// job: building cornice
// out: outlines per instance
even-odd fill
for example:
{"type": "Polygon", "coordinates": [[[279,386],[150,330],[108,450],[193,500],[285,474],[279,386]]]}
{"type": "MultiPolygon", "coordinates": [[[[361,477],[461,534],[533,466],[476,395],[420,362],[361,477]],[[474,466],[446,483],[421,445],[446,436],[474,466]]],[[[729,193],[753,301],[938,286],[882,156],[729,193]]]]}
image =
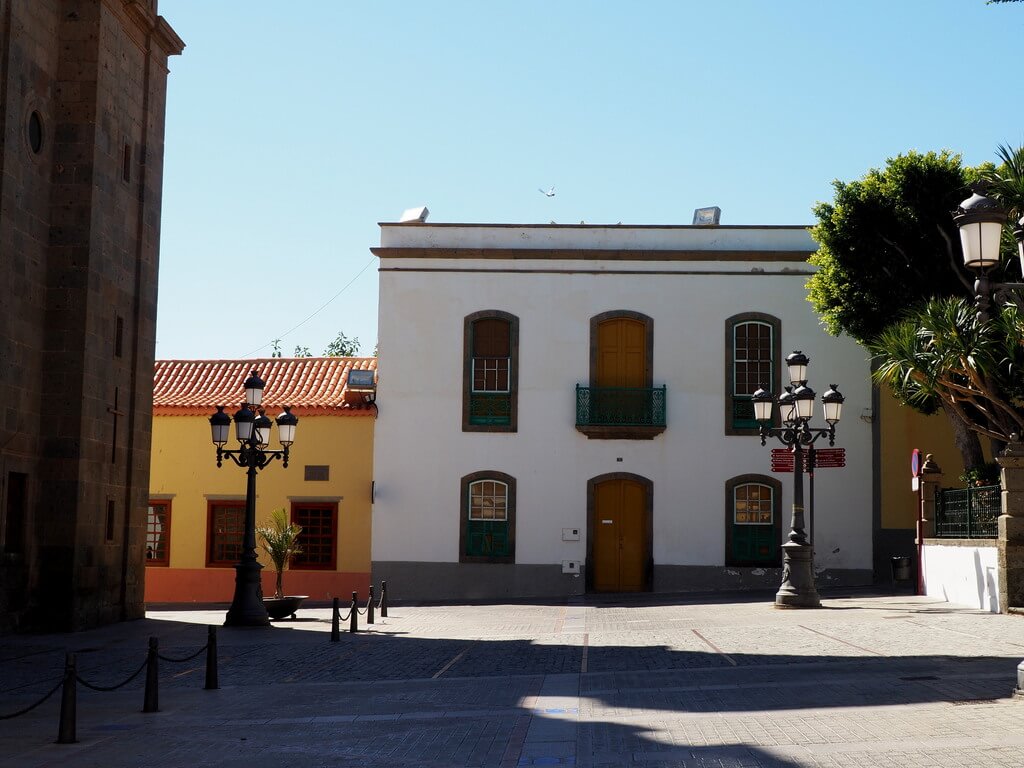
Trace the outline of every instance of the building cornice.
{"type": "Polygon", "coordinates": [[[397,259],[477,260],[488,259],[513,260],[584,260],[607,261],[696,261],[707,262],[722,261],[745,262],[806,262],[814,251],[794,250],[720,250],[706,249],[692,250],[586,249],[560,248],[554,249],[395,247],[372,247],[370,252],[382,259],[397,259]]]}
{"type": "Polygon", "coordinates": [[[168,56],[181,54],[186,45],[164,18],[154,12],[149,3],[138,0],[121,0],[128,16],[144,34],[151,34],[153,42],[168,56]]]}

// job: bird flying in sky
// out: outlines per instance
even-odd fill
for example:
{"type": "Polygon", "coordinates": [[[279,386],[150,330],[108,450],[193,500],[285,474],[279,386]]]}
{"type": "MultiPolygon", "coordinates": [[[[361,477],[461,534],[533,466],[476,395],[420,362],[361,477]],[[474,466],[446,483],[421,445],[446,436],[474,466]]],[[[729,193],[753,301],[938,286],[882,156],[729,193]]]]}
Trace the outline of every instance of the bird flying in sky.
{"type": "Polygon", "coordinates": [[[538,189],[541,193],[548,197],[552,197],[555,196],[555,189],[553,185],[549,190],[546,191],[542,189],[538,189]]]}

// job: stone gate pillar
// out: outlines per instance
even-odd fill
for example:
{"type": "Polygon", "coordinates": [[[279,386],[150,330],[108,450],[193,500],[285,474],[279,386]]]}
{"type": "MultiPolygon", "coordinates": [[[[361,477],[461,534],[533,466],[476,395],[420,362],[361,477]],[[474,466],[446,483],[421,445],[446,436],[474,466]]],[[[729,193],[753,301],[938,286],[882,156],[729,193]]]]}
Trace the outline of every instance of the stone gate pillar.
{"type": "Polygon", "coordinates": [[[920,487],[920,508],[918,509],[916,529],[917,561],[917,595],[927,595],[927,588],[925,575],[924,546],[924,540],[935,536],[935,522],[936,498],[941,486],[943,474],[940,468],[929,452],[922,465],[919,477],[920,487]]]}
{"type": "Polygon", "coordinates": [[[1024,607],[1024,445],[1015,434],[1006,448],[996,459],[1001,471],[1001,514],[998,520],[998,532],[999,600],[1001,612],[1006,613],[1010,607],[1024,607]]]}
{"type": "Polygon", "coordinates": [[[924,539],[935,538],[935,521],[936,499],[944,476],[940,467],[933,459],[932,454],[928,453],[921,467],[920,479],[921,485],[921,502],[922,506],[919,511],[918,530],[918,545],[922,544],[924,539]]]}

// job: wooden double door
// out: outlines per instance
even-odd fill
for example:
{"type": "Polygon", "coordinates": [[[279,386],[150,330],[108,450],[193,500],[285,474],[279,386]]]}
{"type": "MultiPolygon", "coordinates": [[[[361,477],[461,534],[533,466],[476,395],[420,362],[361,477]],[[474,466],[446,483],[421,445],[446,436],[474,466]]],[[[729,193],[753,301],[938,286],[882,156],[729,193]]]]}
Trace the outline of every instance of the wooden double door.
{"type": "Polygon", "coordinates": [[[651,523],[650,484],[638,478],[616,476],[593,481],[589,525],[591,588],[597,592],[632,592],[648,590],[651,558],[651,523]]]}

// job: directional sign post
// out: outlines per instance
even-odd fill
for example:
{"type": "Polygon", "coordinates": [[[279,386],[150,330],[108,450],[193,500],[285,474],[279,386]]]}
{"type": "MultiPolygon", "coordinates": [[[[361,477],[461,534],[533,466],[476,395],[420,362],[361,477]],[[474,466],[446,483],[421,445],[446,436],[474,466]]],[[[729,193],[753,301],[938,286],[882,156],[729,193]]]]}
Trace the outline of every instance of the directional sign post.
{"type": "Polygon", "coordinates": [[[781,448],[771,450],[771,472],[787,472],[792,473],[794,470],[794,454],[788,449],[781,448]]]}
{"type": "Polygon", "coordinates": [[[824,448],[816,450],[816,468],[841,468],[845,467],[845,448],[824,448]]]}
{"type": "MultiPolygon", "coordinates": [[[[834,468],[845,468],[845,448],[827,448],[815,450],[815,469],[834,468]]],[[[771,449],[771,471],[779,473],[792,473],[794,469],[794,455],[789,449],[771,449]]],[[[806,462],[807,455],[806,451],[803,455],[806,462]]],[[[808,472],[805,466],[802,471],[808,472]]]]}

